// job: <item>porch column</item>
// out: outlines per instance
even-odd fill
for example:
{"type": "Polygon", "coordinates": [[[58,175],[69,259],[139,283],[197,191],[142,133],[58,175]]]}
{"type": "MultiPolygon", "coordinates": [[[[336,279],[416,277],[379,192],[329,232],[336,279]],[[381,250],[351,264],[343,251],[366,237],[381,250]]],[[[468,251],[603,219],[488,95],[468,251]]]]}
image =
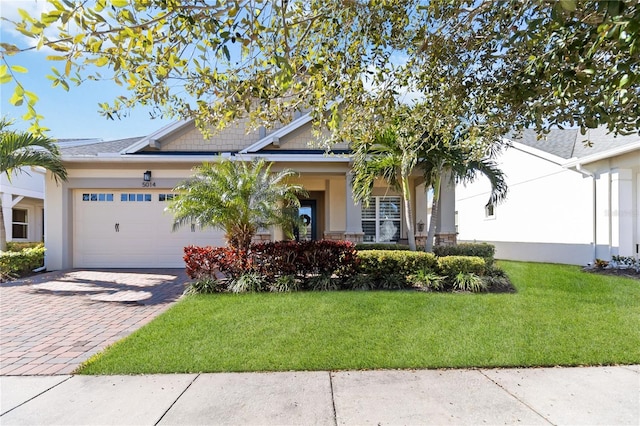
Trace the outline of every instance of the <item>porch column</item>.
{"type": "Polygon", "coordinates": [[[450,171],[442,177],[442,186],[439,201],[437,228],[435,239],[435,245],[455,245],[457,242],[457,233],[455,227],[455,181],[452,179],[450,171]]]}
{"type": "Polygon", "coordinates": [[[633,243],[633,175],[631,169],[613,169],[611,175],[611,215],[610,219],[611,227],[611,245],[612,255],[627,256],[635,256],[635,250],[633,243]]]}
{"type": "Polygon", "coordinates": [[[353,172],[347,172],[345,177],[346,177],[346,224],[344,239],[355,243],[359,243],[363,241],[364,232],[362,230],[361,203],[355,203],[353,195],[353,188],[352,184],[353,176],[353,172]]]}
{"type": "Polygon", "coordinates": [[[2,205],[2,211],[3,215],[7,241],[12,241],[12,215],[13,199],[12,194],[8,193],[2,193],[0,196],[2,197],[1,201],[2,205]]]}

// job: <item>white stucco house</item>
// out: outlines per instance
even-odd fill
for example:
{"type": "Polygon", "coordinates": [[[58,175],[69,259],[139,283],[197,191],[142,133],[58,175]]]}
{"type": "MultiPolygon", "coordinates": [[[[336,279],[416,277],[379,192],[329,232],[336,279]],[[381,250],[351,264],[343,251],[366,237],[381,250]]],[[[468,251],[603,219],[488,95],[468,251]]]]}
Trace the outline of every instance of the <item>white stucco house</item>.
{"type": "Polygon", "coordinates": [[[1,197],[5,231],[8,242],[34,242],[43,241],[44,229],[44,179],[45,173],[44,169],[39,168],[25,167],[11,176],[11,181],[4,173],[0,177],[0,197],[1,197]]]}
{"type": "Polygon", "coordinates": [[[601,129],[589,130],[585,136],[575,129],[563,130],[558,129],[539,140],[533,131],[526,130],[518,137],[509,139],[511,146],[499,157],[499,165],[506,175],[509,191],[507,201],[495,206],[486,206],[490,186],[485,178],[469,185],[456,187],[455,205],[457,220],[458,241],[485,241],[496,245],[496,257],[504,259],[525,260],[585,265],[597,258],[608,260],[614,255],[638,256],[640,237],[640,135],[614,137],[601,129]],[[588,140],[593,144],[590,148],[584,144],[588,140]]]}
{"type": "MultiPolygon", "coordinates": [[[[221,231],[191,227],[172,232],[172,214],[165,212],[166,202],[174,195],[171,188],[191,175],[193,167],[221,156],[233,159],[249,160],[260,156],[273,163],[272,170],[293,169],[299,173],[298,181],[309,193],[308,198],[301,200],[301,214],[307,214],[311,220],[304,236],[310,239],[344,239],[353,241],[388,242],[406,240],[401,197],[385,186],[375,187],[370,206],[366,209],[352,200],[350,161],[346,153],[347,146],[334,146],[330,154],[314,145],[310,115],[301,115],[287,125],[247,132],[246,122],[240,121],[205,140],[192,121],[175,122],[146,137],[62,147],[62,158],[68,172],[68,182],[58,184],[47,178],[45,205],[46,215],[45,238],[47,270],[77,267],[184,267],[183,247],[187,245],[225,245],[221,231]]],[[[426,192],[417,175],[412,181],[415,195],[414,210],[421,212],[416,220],[426,221],[426,192]]],[[[259,238],[265,240],[277,240],[282,238],[281,230],[267,229],[259,238]]]]}
{"type": "MultiPolygon", "coordinates": [[[[44,240],[44,209],[45,187],[45,169],[38,167],[24,167],[13,172],[10,180],[4,173],[0,177],[0,192],[7,242],[40,242],[44,240]]],[[[65,139],[55,142],[61,148],[97,143],[100,139],[65,139]]]]}

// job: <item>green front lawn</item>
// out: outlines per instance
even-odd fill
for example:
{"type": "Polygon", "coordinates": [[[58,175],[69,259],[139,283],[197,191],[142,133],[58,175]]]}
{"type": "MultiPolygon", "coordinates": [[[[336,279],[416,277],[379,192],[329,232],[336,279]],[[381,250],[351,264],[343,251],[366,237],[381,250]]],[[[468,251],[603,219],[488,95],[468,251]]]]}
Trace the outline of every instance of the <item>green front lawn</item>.
{"type": "Polygon", "coordinates": [[[401,291],[393,292],[323,292],[240,294],[218,294],[187,297],[148,325],[90,360],[79,372],[85,374],[111,374],[358,369],[404,368],[482,367],[624,364],[640,364],[640,282],[634,279],[587,274],[572,266],[511,262],[500,262],[519,291],[514,294],[456,294],[401,291]]]}

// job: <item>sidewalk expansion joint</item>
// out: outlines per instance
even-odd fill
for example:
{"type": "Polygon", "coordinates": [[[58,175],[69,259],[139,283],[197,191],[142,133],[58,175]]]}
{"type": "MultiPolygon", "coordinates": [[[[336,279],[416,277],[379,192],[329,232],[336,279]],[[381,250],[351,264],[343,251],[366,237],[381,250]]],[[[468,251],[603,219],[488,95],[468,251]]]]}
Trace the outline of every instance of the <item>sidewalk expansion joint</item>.
{"type": "Polygon", "coordinates": [[[548,423],[552,425],[557,426],[547,418],[544,415],[528,404],[516,395],[484,373],[485,372],[479,369],[477,371],[487,379],[493,383],[513,398],[519,402],[541,418],[548,423]]]}
{"type": "Polygon", "coordinates": [[[41,392],[25,401],[14,407],[4,412],[0,412],[0,417],[22,406],[40,396],[52,389],[69,380],[73,377],[71,374],[70,376],[58,383],[57,383],[41,392]]]}
{"type": "Polygon", "coordinates": [[[330,387],[331,398],[333,415],[334,422],[334,426],[337,426],[337,417],[335,401],[333,383],[332,376],[332,372],[328,371],[330,387]]]}
{"type": "Polygon", "coordinates": [[[176,398],[153,426],[157,426],[162,420],[166,415],[184,394],[198,378],[201,374],[199,372],[176,398]]]}

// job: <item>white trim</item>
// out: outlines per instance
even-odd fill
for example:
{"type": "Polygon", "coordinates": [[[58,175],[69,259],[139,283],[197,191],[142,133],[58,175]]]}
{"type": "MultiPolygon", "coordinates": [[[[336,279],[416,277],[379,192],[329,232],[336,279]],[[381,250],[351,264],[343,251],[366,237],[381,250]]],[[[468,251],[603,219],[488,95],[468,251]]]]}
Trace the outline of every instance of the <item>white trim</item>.
{"type": "Polygon", "coordinates": [[[565,168],[574,168],[579,165],[583,165],[595,162],[601,160],[621,155],[638,150],[640,150],[640,141],[618,147],[607,150],[602,152],[596,153],[580,158],[574,157],[564,162],[562,165],[565,168]]]}
{"type": "Polygon", "coordinates": [[[277,142],[279,145],[279,139],[311,121],[312,118],[309,112],[294,121],[261,139],[248,147],[243,149],[238,153],[244,154],[257,152],[270,144],[277,142]]]}
{"type": "Polygon", "coordinates": [[[339,154],[330,155],[322,154],[289,154],[277,153],[271,154],[263,151],[258,153],[240,154],[234,156],[229,153],[225,153],[206,155],[182,155],[178,156],[164,155],[124,155],[118,154],[112,155],[90,156],[83,157],[73,156],[63,156],[62,161],[72,163],[93,163],[116,162],[131,162],[194,163],[201,163],[202,161],[215,159],[219,157],[228,158],[232,160],[252,160],[256,158],[263,158],[266,160],[278,162],[318,162],[341,163],[347,163],[351,161],[349,157],[339,154]]]}
{"type": "Polygon", "coordinates": [[[155,147],[159,143],[158,141],[172,134],[193,123],[193,118],[188,120],[181,120],[168,124],[157,131],[149,135],[144,137],[130,146],[120,151],[120,154],[130,154],[135,153],[148,146],[155,147]]]}
{"type": "Polygon", "coordinates": [[[510,139],[506,138],[502,140],[509,142],[510,147],[523,152],[537,157],[551,162],[558,165],[561,165],[567,160],[561,157],[524,144],[510,139]]]}

